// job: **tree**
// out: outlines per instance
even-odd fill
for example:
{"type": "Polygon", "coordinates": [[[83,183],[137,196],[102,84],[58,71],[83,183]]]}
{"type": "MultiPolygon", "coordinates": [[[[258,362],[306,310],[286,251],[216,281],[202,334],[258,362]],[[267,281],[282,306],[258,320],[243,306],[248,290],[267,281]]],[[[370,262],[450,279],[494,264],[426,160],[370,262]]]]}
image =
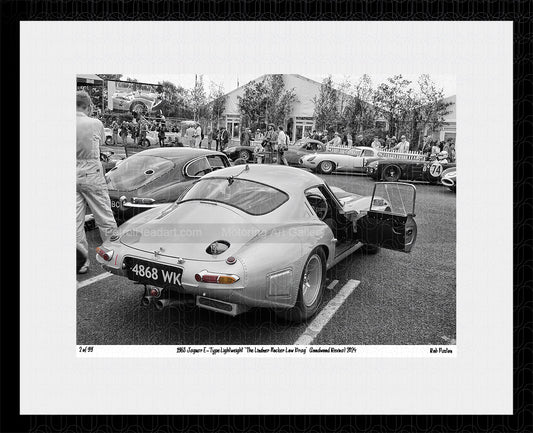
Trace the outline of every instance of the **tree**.
{"type": "Polygon", "coordinates": [[[211,101],[209,105],[208,114],[209,119],[215,122],[218,127],[219,120],[223,113],[225,109],[226,97],[223,85],[212,82],[210,84],[210,89],[209,98],[211,101]]]}
{"type": "Polygon", "coordinates": [[[238,96],[238,104],[242,115],[247,117],[252,124],[256,124],[263,120],[266,122],[267,92],[267,87],[264,80],[260,81],[251,82],[245,85],[242,97],[238,96]]]}
{"type": "Polygon", "coordinates": [[[165,116],[174,117],[193,117],[193,112],[189,102],[189,91],[183,87],[175,84],[169,81],[162,81],[158,83],[162,89],[163,103],[159,106],[165,116]]]}
{"type": "Polygon", "coordinates": [[[346,86],[351,97],[348,100],[345,108],[342,113],[342,117],[344,122],[354,133],[371,128],[375,127],[376,114],[375,109],[372,103],[374,95],[372,80],[366,73],[356,82],[355,86],[346,86]]]}
{"type": "Polygon", "coordinates": [[[296,101],[296,95],[294,89],[286,90],[283,79],[283,75],[279,74],[269,75],[267,82],[266,105],[266,114],[268,121],[278,126],[283,125],[286,119],[292,110],[293,103],[296,101]]]}
{"type": "Polygon", "coordinates": [[[323,80],[318,97],[313,98],[314,106],[315,104],[314,116],[316,120],[316,125],[317,129],[336,129],[339,120],[338,103],[338,99],[337,92],[333,85],[332,77],[329,76],[323,80]]]}
{"type": "Polygon", "coordinates": [[[191,107],[193,111],[194,115],[194,120],[197,120],[201,118],[206,118],[206,101],[206,95],[203,83],[203,75],[198,75],[200,76],[196,76],[195,85],[191,91],[190,98],[191,96],[191,107]]]}
{"type": "Polygon", "coordinates": [[[444,93],[442,88],[439,89],[427,74],[424,74],[419,77],[418,82],[419,90],[418,103],[413,114],[413,132],[424,131],[428,126],[431,131],[438,130],[444,123],[445,117],[449,112],[449,107],[453,104],[450,102],[444,102],[444,93]]]}
{"type": "Polygon", "coordinates": [[[243,119],[249,126],[258,124],[264,121],[264,123],[273,123],[276,125],[283,125],[286,119],[292,110],[293,103],[296,101],[296,94],[294,89],[285,89],[285,85],[281,74],[277,74],[267,76],[262,80],[249,83],[244,87],[244,92],[242,97],[238,97],[239,108],[241,112],[243,119]]]}
{"type": "Polygon", "coordinates": [[[389,122],[391,134],[399,135],[403,130],[405,133],[406,126],[405,122],[410,115],[415,104],[415,100],[412,89],[410,88],[411,82],[400,75],[396,75],[387,79],[387,82],[380,84],[374,94],[373,101],[375,106],[389,122]]]}

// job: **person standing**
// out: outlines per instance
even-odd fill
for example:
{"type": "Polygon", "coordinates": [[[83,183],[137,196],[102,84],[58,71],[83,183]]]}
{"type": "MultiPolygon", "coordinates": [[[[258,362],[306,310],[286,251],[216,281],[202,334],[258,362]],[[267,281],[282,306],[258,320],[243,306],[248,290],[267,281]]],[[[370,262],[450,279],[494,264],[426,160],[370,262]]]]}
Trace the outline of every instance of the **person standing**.
{"type": "Polygon", "coordinates": [[[159,143],[160,147],[165,147],[166,130],[166,126],[165,123],[161,123],[159,127],[158,128],[158,135],[159,143]]]}
{"type": "Polygon", "coordinates": [[[148,124],[147,121],[143,120],[140,123],[140,130],[139,145],[140,145],[144,147],[145,145],[148,128],[148,124]]]}
{"type": "Polygon", "coordinates": [[[112,144],[113,146],[117,146],[118,144],[118,139],[119,125],[115,117],[111,125],[112,133],[112,144]]]}
{"type": "Polygon", "coordinates": [[[288,164],[284,156],[284,150],[288,148],[288,144],[289,140],[288,136],[284,131],[282,126],[277,127],[279,130],[277,138],[277,163],[279,164],[288,165],[288,164]]]}
{"type": "Polygon", "coordinates": [[[220,142],[220,151],[223,151],[226,147],[229,141],[229,134],[226,128],[225,127],[221,127],[220,142]]]}
{"type": "Polygon", "coordinates": [[[401,153],[405,153],[409,152],[410,143],[406,140],[406,136],[404,135],[401,136],[401,140],[394,148],[394,150],[398,150],[401,153]]]}
{"type": "Polygon", "coordinates": [[[373,142],[371,143],[371,147],[376,150],[380,150],[381,148],[381,143],[378,136],[375,136],[373,142]]]}
{"type": "Polygon", "coordinates": [[[202,137],[203,133],[202,134],[202,129],[199,123],[197,123],[194,135],[195,141],[195,147],[200,148],[201,148],[202,137]]]}
{"type": "Polygon", "coordinates": [[[333,139],[332,139],[326,143],[327,146],[331,146],[338,147],[342,145],[342,141],[338,132],[335,132],[334,135],[333,139]]]}
{"type": "Polygon", "coordinates": [[[87,205],[92,212],[101,237],[104,242],[111,236],[116,233],[117,227],[111,208],[111,204],[104,175],[104,170],[100,161],[100,146],[105,143],[105,137],[104,126],[100,120],[89,117],[93,107],[91,99],[87,92],[79,90],[76,94],[76,133],[77,149],[76,174],[77,178],[76,187],[76,220],[77,224],[76,237],[77,248],[85,258],[85,262],[77,272],[82,274],[87,272],[90,265],[88,244],[85,232],[85,217],[87,205]]]}
{"type": "Polygon", "coordinates": [[[241,135],[241,146],[250,146],[251,140],[252,139],[251,134],[251,130],[248,128],[243,128],[243,131],[241,135]]]}
{"type": "Polygon", "coordinates": [[[194,137],[193,137],[195,130],[193,126],[191,125],[189,125],[186,130],[187,144],[189,147],[193,147],[194,145],[194,137]]]}
{"type": "Polygon", "coordinates": [[[122,142],[122,144],[125,148],[127,145],[128,128],[128,124],[126,121],[122,121],[120,131],[120,135],[122,142]]]}
{"type": "Polygon", "coordinates": [[[138,129],[139,125],[137,121],[136,120],[134,124],[133,122],[130,124],[131,128],[131,135],[133,142],[133,146],[137,146],[139,131],[138,129]]]}
{"type": "Polygon", "coordinates": [[[266,153],[268,153],[269,157],[269,161],[272,162],[272,155],[275,150],[276,150],[277,146],[277,139],[278,135],[275,131],[274,128],[274,124],[269,124],[267,128],[267,131],[264,138],[264,148],[266,153]]]}
{"type": "Polygon", "coordinates": [[[210,151],[212,147],[213,133],[212,129],[210,126],[208,129],[207,136],[207,140],[208,148],[210,151]]]}
{"type": "Polygon", "coordinates": [[[220,143],[220,134],[219,129],[215,127],[213,131],[213,138],[215,142],[215,150],[218,151],[219,151],[220,143]]]}

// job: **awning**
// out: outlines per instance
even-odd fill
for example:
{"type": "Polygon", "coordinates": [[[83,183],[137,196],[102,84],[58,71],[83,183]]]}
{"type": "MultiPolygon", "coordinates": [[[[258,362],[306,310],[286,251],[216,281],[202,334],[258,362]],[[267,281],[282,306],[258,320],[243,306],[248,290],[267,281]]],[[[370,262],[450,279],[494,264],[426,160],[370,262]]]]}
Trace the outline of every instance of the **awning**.
{"type": "Polygon", "coordinates": [[[97,75],[91,74],[81,74],[77,75],[77,83],[78,85],[91,84],[103,84],[103,80],[99,77],[97,75]]]}

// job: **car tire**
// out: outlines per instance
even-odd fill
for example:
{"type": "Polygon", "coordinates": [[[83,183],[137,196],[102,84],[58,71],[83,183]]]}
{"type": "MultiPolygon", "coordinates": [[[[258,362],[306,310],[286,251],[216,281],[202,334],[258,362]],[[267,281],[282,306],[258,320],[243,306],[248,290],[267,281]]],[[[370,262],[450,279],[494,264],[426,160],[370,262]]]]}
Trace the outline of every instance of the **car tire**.
{"type": "Polygon", "coordinates": [[[332,162],[327,160],[321,162],[318,167],[319,172],[323,174],[331,174],[335,169],[335,164],[332,162]]]}
{"type": "Polygon", "coordinates": [[[146,148],[150,147],[151,144],[149,140],[147,139],[143,139],[141,143],[141,147],[146,148]]]}
{"type": "Polygon", "coordinates": [[[285,320],[293,322],[301,322],[310,318],[316,314],[321,303],[323,297],[326,279],[326,260],[324,251],[320,248],[313,250],[307,259],[303,269],[298,289],[297,299],[294,307],[289,309],[277,310],[276,314],[285,320]]]}
{"type": "Polygon", "coordinates": [[[106,136],[105,143],[105,145],[110,146],[111,146],[113,141],[111,136],[106,136]]]}
{"type": "Polygon", "coordinates": [[[240,150],[238,156],[239,154],[238,158],[244,160],[245,162],[249,162],[252,158],[252,156],[250,152],[246,150],[240,150]]]}
{"type": "Polygon", "coordinates": [[[147,113],[148,109],[146,105],[144,103],[140,102],[136,102],[131,106],[130,110],[132,113],[136,112],[144,115],[145,114],[147,113]]]}
{"type": "Polygon", "coordinates": [[[389,165],[385,167],[384,168],[382,172],[382,179],[388,182],[395,182],[399,180],[401,172],[401,169],[396,165],[389,165]]]}

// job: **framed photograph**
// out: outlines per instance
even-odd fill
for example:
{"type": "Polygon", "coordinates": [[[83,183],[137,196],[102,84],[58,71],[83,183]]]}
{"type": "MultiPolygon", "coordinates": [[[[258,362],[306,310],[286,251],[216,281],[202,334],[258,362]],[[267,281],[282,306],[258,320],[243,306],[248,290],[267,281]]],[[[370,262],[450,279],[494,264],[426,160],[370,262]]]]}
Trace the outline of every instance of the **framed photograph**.
{"type": "Polygon", "coordinates": [[[64,414],[66,429],[69,415],[410,415],[513,415],[513,288],[513,172],[513,51],[513,17],[506,21],[96,21],[40,21],[29,19],[20,21],[20,415],[35,421],[29,428],[39,432],[36,415],[64,414]],[[33,263],[29,273],[22,264],[33,263]]]}

